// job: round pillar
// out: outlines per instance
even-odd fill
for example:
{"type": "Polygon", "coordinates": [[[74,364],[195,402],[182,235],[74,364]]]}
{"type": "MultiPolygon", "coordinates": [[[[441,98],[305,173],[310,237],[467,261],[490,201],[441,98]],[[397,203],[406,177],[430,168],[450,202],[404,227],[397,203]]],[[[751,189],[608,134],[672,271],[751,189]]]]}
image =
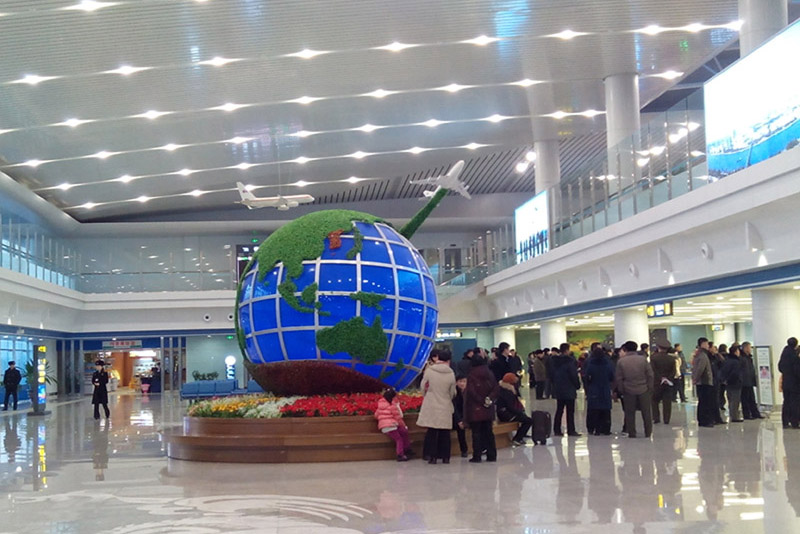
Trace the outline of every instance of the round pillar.
{"type": "Polygon", "coordinates": [[[713,331],[712,334],[714,344],[718,346],[721,344],[725,344],[729,346],[736,341],[736,331],[734,323],[722,323],[723,330],[719,331],[713,331]]]}
{"type": "Polygon", "coordinates": [[[788,338],[793,336],[797,338],[800,321],[800,292],[792,289],[760,289],[751,291],[753,320],[753,346],[770,346],[772,354],[773,392],[776,406],[782,402],[782,397],[778,391],[778,380],[780,375],[778,371],[778,361],[788,338]]]}
{"type": "Polygon", "coordinates": [[[560,180],[560,162],[559,143],[557,139],[535,141],[534,146],[534,151],[536,158],[534,163],[535,167],[535,191],[537,194],[559,184],[560,180]]]}
{"type": "Polygon", "coordinates": [[[640,311],[636,309],[624,309],[614,311],[614,342],[617,347],[628,341],[634,341],[638,344],[650,342],[649,328],[647,315],[645,311],[640,311]]]}
{"type": "Polygon", "coordinates": [[[556,319],[554,320],[541,321],[540,330],[540,344],[541,348],[550,347],[557,347],[562,343],[567,342],[566,322],[562,319],[556,319]]]}
{"type": "Polygon", "coordinates": [[[511,348],[515,348],[515,331],[513,327],[501,327],[493,329],[494,345],[492,346],[496,347],[503,342],[509,343],[511,348]]]}
{"type": "Polygon", "coordinates": [[[640,104],[638,84],[638,75],[634,73],[611,75],[604,79],[607,132],[607,145],[609,149],[614,147],[622,141],[640,130],[640,104]]]}
{"type": "Polygon", "coordinates": [[[788,25],[788,0],[738,0],[739,18],[744,22],[739,33],[740,47],[740,56],[743,57],[747,55],[769,38],[784,28],[788,25]]]}

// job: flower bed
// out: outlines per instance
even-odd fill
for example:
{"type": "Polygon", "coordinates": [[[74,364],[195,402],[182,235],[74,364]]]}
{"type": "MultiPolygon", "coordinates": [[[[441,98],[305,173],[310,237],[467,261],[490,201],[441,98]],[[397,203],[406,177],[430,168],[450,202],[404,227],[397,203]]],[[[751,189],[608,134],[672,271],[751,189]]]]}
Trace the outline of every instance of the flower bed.
{"type": "MultiPolygon", "coordinates": [[[[278,397],[266,395],[253,395],[237,396],[200,401],[189,408],[187,416],[194,417],[268,419],[299,417],[323,417],[373,415],[381,395],[376,393],[361,393],[359,394],[343,394],[320,396],[304,396],[278,397]]],[[[402,393],[397,396],[402,410],[406,413],[417,413],[422,403],[422,396],[418,394],[406,394],[402,393]]]]}

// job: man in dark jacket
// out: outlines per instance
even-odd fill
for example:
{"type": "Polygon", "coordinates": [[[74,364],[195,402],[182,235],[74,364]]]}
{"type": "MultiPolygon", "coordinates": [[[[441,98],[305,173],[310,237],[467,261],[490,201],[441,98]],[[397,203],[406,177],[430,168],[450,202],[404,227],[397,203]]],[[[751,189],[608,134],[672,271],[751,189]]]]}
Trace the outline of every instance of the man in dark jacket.
{"type": "Polygon", "coordinates": [[[9,361],[9,367],[5,372],[3,382],[5,388],[4,411],[7,411],[9,406],[9,398],[13,395],[13,409],[17,411],[18,403],[18,387],[22,379],[21,372],[15,367],[15,361],[9,361]]]}
{"type": "Polygon", "coordinates": [[[674,383],[674,378],[677,372],[677,358],[667,352],[671,344],[667,341],[659,341],[656,351],[650,356],[650,362],[654,375],[653,399],[652,400],[653,422],[658,424],[661,420],[660,413],[659,404],[663,404],[663,420],[664,424],[669,424],[671,417],[674,383]]]}
{"type": "Polygon", "coordinates": [[[518,381],[517,375],[508,372],[499,383],[500,388],[496,404],[498,419],[502,422],[519,422],[518,430],[512,440],[512,446],[519,446],[525,444],[525,438],[532,425],[532,419],[527,415],[523,406],[519,398],[515,387],[518,381]]]}
{"type": "Polygon", "coordinates": [[[784,428],[800,428],[800,358],[798,358],[798,341],[796,337],[792,337],[787,340],[787,345],[783,350],[779,362],[778,368],[782,375],[783,402],[782,411],[782,420],[784,428]]]}
{"type": "Polygon", "coordinates": [[[739,353],[740,349],[738,345],[732,345],[729,350],[719,372],[719,377],[722,387],[724,387],[727,397],[729,412],[729,422],[733,423],[743,422],[740,411],[740,406],[743,376],[739,353]]]}
{"type": "Polygon", "coordinates": [[[698,425],[702,427],[713,427],[716,423],[716,417],[719,413],[717,406],[714,388],[714,381],[711,360],[711,356],[708,350],[709,342],[707,338],[701,336],[698,340],[697,349],[692,364],[692,379],[697,391],[698,402],[696,412],[698,425]]]}
{"type": "Polygon", "coordinates": [[[560,347],[560,354],[550,357],[548,372],[552,385],[552,393],[557,402],[557,408],[553,423],[555,436],[563,436],[563,430],[561,425],[564,411],[566,408],[567,426],[567,435],[576,437],[582,435],[576,432],[574,414],[577,391],[580,387],[580,380],[578,374],[577,363],[570,350],[570,344],[562,343],[560,347]]]}
{"type": "Polygon", "coordinates": [[[472,367],[472,358],[475,353],[475,349],[469,349],[464,352],[462,359],[455,364],[454,371],[456,377],[467,377],[472,367]]]}
{"type": "Polygon", "coordinates": [[[496,382],[499,382],[506,373],[511,372],[510,367],[510,344],[503,342],[498,345],[495,359],[490,362],[489,368],[495,376],[496,382]]]}
{"type": "Polygon", "coordinates": [[[745,341],[741,346],[740,362],[742,366],[742,386],[741,401],[743,416],[744,420],[755,419],[762,419],[764,418],[760,413],[755,395],[755,388],[757,384],[757,377],[753,360],[752,349],[752,345],[749,341],[745,341]]]}
{"type": "Polygon", "coordinates": [[[482,451],[486,451],[487,461],[492,462],[496,461],[497,455],[496,446],[492,426],[495,415],[495,404],[499,391],[499,386],[492,373],[487,366],[485,356],[476,353],[473,357],[473,367],[468,376],[464,398],[464,422],[469,425],[472,432],[473,457],[469,461],[473,463],[480,463],[482,451]]]}

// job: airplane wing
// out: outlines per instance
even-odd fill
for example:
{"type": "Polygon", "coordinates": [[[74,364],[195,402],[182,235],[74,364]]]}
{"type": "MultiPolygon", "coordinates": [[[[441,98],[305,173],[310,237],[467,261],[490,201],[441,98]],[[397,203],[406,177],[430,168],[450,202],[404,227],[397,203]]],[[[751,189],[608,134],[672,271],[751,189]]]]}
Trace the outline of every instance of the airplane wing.
{"type": "Polygon", "coordinates": [[[440,176],[436,176],[434,177],[426,178],[417,180],[413,180],[409,182],[409,183],[413,185],[434,184],[438,184],[441,177],[440,176]]]}

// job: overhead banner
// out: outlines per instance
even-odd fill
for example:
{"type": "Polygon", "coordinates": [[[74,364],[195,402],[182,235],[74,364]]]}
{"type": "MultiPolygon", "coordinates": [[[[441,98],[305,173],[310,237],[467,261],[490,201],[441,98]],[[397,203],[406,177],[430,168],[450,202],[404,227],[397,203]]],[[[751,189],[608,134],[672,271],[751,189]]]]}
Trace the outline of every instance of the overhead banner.
{"type": "Polygon", "coordinates": [[[103,349],[122,350],[132,349],[137,348],[142,348],[142,340],[112,340],[110,341],[103,341],[102,345],[103,349]]]}
{"type": "Polygon", "coordinates": [[[767,346],[756,346],[755,351],[756,368],[758,375],[758,388],[759,404],[766,406],[774,406],[773,383],[773,378],[771,352],[771,347],[767,346]]]}

